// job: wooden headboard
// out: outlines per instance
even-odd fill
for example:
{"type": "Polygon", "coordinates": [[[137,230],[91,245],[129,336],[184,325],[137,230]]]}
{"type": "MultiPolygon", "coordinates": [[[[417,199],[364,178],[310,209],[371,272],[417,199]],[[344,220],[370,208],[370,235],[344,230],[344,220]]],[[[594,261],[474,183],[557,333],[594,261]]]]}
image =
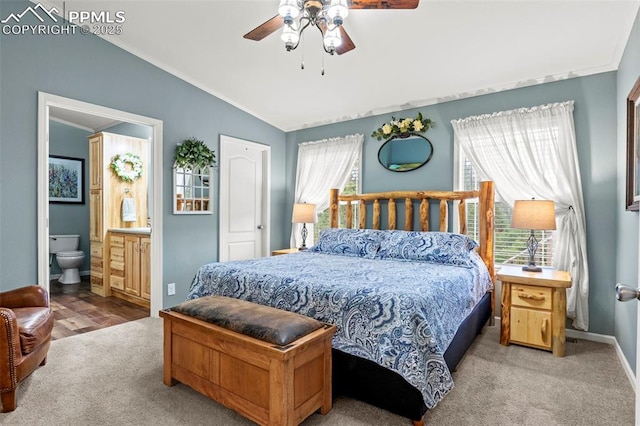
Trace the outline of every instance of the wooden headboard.
{"type": "MultiPolygon", "coordinates": [[[[449,203],[453,209],[456,203],[459,217],[459,228],[458,233],[466,234],[467,230],[466,211],[466,200],[478,198],[479,202],[479,254],[484,261],[495,284],[494,249],[494,192],[493,181],[482,181],[477,191],[397,191],[349,195],[339,195],[337,189],[331,189],[330,196],[330,227],[339,228],[339,202],[346,202],[346,222],[345,227],[350,228],[353,221],[353,203],[358,203],[360,211],[359,224],[358,229],[365,229],[369,212],[368,205],[372,205],[372,212],[371,223],[373,229],[380,229],[381,200],[387,202],[388,222],[386,229],[397,229],[396,213],[398,201],[404,204],[405,217],[404,229],[409,231],[413,230],[414,202],[419,202],[420,231],[430,231],[429,205],[433,202],[439,204],[439,231],[448,232],[449,214],[449,203]]],[[[492,295],[492,309],[495,304],[493,293],[492,295]]]]}

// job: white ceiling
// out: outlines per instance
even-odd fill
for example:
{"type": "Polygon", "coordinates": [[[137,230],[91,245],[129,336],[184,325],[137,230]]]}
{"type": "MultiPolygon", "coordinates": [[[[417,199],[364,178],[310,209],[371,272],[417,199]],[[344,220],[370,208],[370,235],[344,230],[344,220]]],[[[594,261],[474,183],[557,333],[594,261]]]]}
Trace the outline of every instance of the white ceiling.
{"type": "Polygon", "coordinates": [[[50,119],[95,133],[122,123],[122,122],[99,116],[82,112],[51,106],[49,108],[49,115],[50,119]]]}
{"type": "MultiPolygon", "coordinates": [[[[244,34],[275,15],[280,0],[136,1],[66,0],[66,10],[125,11],[126,21],[122,24],[123,34],[105,37],[109,41],[283,130],[288,131],[365,116],[395,111],[522,86],[615,70],[621,58],[640,4],[640,0],[548,0],[544,1],[422,0],[415,10],[352,10],[344,25],[357,48],[343,55],[329,56],[322,50],[320,36],[314,28],[308,28],[298,50],[286,52],[277,32],[259,42],[243,39],[244,34]],[[325,76],[320,75],[324,59],[325,76]],[[305,69],[300,68],[303,52],[305,69]]],[[[47,4],[62,7],[63,1],[49,0],[47,4]]]]}

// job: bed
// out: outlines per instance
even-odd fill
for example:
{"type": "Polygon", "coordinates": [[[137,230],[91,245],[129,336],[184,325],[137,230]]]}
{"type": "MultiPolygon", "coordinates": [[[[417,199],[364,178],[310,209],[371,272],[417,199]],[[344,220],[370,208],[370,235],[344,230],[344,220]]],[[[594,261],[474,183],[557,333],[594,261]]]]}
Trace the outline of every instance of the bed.
{"type": "Polygon", "coordinates": [[[333,341],[334,395],[345,394],[409,418],[417,425],[423,424],[424,412],[438,403],[453,386],[451,373],[484,325],[492,320],[495,303],[493,292],[493,186],[491,182],[482,182],[479,191],[403,191],[354,195],[340,195],[333,189],[330,195],[330,229],[323,232],[316,245],[307,251],[266,258],[203,265],[195,276],[187,298],[192,299],[208,295],[220,295],[238,298],[306,315],[338,326],[333,341]],[[465,236],[467,200],[477,198],[479,211],[479,243],[465,236]],[[460,225],[459,233],[448,232],[449,209],[457,209],[460,225]],[[439,212],[439,230],[429,232],[430,206],[439,212]],[[404,204],[404,230],[396,230],[397,204],[404,204]],[[387,230],[380,230],[382,206],[386,207],[387,230]],[[339,229],[339,212],[342,203],[347,228],[339,229]],[[355,206],[359,211],[359,226],[352,230],[355,206]],[[418,231],[413,231],[415,206],[419,210],[418,231]]]}

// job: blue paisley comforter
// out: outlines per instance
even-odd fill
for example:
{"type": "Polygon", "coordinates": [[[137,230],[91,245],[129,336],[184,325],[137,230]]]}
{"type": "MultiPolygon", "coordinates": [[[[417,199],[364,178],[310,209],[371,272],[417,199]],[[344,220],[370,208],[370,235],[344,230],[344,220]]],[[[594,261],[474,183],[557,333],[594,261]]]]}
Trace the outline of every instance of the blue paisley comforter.
{"type": "Polygon", "coordinates": [[[333,341],[333,348],[367,359],[398,373],[422,393],[426,406],[432,408],[454,385],[443,355],[461,323],[492,284],[485,266],[479,256],[473,251],[469,254],[473,267],[466,267],[390,258],[372,258],[330,254],[310,250],[291,254],[251,260],[206,264],[199,269],[191,285],[188,300],[208,295],[220,295],[238,298],[306,315],[338,326],[333,341]]]}

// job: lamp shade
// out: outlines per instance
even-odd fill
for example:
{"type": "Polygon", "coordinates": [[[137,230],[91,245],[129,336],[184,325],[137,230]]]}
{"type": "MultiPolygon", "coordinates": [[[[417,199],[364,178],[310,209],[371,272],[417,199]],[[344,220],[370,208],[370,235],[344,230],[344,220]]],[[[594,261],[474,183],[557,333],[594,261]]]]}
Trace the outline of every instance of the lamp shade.
{"type": "Polygon", "coordinates": [[[511,227],[518,229],[541,230],[555,230],[556,226],[554,202],[550,200],[516,200],[514,206],[511,227]]]}
{"type": "Polygon", "coordinates": [[[317,221],[316,214],[316,204],[299,203],[295,203],[293,208],[293,212],[292,223],[314,223],[317,221]]]}

